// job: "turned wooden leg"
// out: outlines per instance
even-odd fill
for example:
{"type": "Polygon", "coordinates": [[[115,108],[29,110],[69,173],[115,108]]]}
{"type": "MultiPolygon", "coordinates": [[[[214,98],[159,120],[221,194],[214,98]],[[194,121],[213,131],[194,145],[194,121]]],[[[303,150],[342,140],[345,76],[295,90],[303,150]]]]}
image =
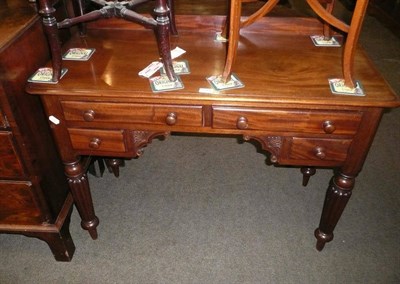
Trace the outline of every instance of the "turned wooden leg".
{"type": "Polygon", "coordinates": [[[120,167],[124,165],[124,160],[122,159],[113,158],[111,159],[105,159],[105,162],[109,171],[113,173],[115,177],[119,177],[120,171],[119,172],[120,167]]]}
{"type": "Polygon", "coordinates": [[[79,160],[71,163],[64,163],[65,171],[70,189],[74,199],[75,205],[80,215],[81,219],[81,224],[82,228],[88,231],[92,239],[97,239],[97,231],[96,227],[99,225],[99,220],[95,214],[87,176],[85,172],[84,168],[79,160]]]}
{"type": "Polygon", "coordinates": [[[301,172],[303,175],[303,179],[302,184],[303,186],[307,186],[311,176],[315,175],[316,171],[316,169],[312,167],[303,167],[301,168],[301,172]]]}
{"type": "Polygon", "coordinates": [[[166,4],[166,0],[156,0],[156,7],[154,11],[157,15],[156,20],[157,24],[156,29],[156,34],[159,51],[163,62],[166,73],[170,81],[176,81],[177,78],[174,72],[172,63],[171,54],[171,50],[169,37],[170,33],[170,23],[168,15],[169,14],[169,10],[166,4]]]}
{"type": "Polygon", "coordinates": [[[315,236],[317,239],[316,249],[320,252],[324,247],[326,243],[331,241],[334,237],[333,232],[335,227],[343,212],[348,201],[351,196],[352,190],[354,187],[355,179],[352,177],[346,176],[342,174],[336,174],[332,179],[328,188],[326,195],[322,213],[319,226],[315,231],[315,236]]]}
{"type": "Polygon", "coordinates": [[[52,81],[57,83],[61,76],[62,62],[61,46],[58,34],[58,30],[56,18],[54,16],[55,10],[50,2],[50,1],[41,0],[39,3],[40,10],[39,12],[42,17],[43,25],[44,30],[50,47],[51,56],[52,60],[52,70],[53,68],[52,81]]]}

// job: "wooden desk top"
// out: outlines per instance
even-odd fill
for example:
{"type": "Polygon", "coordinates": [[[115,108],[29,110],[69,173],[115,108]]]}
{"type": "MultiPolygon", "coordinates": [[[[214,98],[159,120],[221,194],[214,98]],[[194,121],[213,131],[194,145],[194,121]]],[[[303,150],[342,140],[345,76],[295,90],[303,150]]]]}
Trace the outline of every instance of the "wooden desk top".
{"type": "Polygon", "coordinates": [[[222,74],[225,58],[225,44],[214,41],[215,32],[220,31],[223,24],[223,17],[213,16],[176,16],[180,36],[171,38],[173,47],[178,46],[188,52],[178,59],[188,60],[192,74],[180,76],[186,88],[182,90],[159,93],[152,93],[148,80],[137,76],[138,72],[158,57],[156,42],[151,30],[146,30],[137,25],[122,20],[109,20],[99,21],[90,27],[87,38],[75,36],[63,46],[65,50],[71,47],[80,47],[97,48],[91,60],[84,62],[64,61],[64,66],[70,70],[58,84],[28,84],[28,92],[34,94],[47,94],[69,96],[77,96],[81,99],[98,96],[121,100],[132,100],[144,102],[176,102],[192,104],[211,104],[217,101],[221,104],[239,102],[243,105],[296,104],[312,105],[394,107],[400,106],[400,101],[377,71],[363,51],[359,48],[355,60],[355,77],[364,87],[367,96],[362,97],[333,95],[330,91],[327,78],[341,78],[341,48],[315,47],[308,36],[320,33],[321,29],[319,22],[311,18],[266,18],[242,30],[237,61],[233,70],[245,84],[245,88],[225,91],[217,95],[199,93],[199,88],[211,88],[206,80],[207,76],[222,74]]]}

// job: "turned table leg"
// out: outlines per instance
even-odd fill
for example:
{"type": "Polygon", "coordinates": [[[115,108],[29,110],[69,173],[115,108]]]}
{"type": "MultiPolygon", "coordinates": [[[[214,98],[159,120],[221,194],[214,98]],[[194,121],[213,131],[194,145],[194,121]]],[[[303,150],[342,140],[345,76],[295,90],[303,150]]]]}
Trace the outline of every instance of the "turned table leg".
{"type": "Polygon", "coordinates": [[[316,171],[317,170],[313,167],[303,167],[301,168],[301,172],[303,175],[303,179],[302,184],[303,186],[307,186],[311,176],[315,175],[316,171]]]}
{"type": "Polygon", "coordinates": [[[99,220],[95,214],[89,185],[87,176],[84,168],[79,160],[71,163],[64,163],[65,171],[70,189],[74,199],[75,205],[80,215],[81,219],[81,224],[82,228],[88,231],[92,239],[97,239],[97,231],[96,227],[99,225],[99,220]]]}
{"type": "Polygon", "coordinates": [[[327,190],[320,222],[319,227],[315,231],[315,237],[317,238],[317,242],[316,247],[319,252],[324,248],[326,242],[330,242],[333,238],[333,231],[341,216],[351,195],[355,180],[354,177],[346,176],[342,174],[338,174],[333,177],[327,190]]]}

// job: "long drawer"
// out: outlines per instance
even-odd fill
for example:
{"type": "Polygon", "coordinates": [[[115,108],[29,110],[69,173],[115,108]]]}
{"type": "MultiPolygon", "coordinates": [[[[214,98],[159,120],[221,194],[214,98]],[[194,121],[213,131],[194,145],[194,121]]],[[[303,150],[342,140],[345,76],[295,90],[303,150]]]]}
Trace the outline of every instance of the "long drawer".
{"type": "Polygon", "coordinates": [[[169,105],[114,103],[84,102],[65,101],[61,102],[64,113],[64,116],[67,121],[86,122],[123,123],[160,125],[181,126],[196,126],[198,127],[203,125],[202,110],[202,106],[169,105]]]}
{"type": "Polygon", "coordinates": [[[253,109],[226,107],[213,107],[213,114],[212,127],[218,129],[262,130],[268,131],[285,132],[310,133],[315,134],[327,134],[350,135],[355,134],[361,121],[362,113],[346,111],[340,112],[319,111],[315,110],[289,110],[253,109]]]}

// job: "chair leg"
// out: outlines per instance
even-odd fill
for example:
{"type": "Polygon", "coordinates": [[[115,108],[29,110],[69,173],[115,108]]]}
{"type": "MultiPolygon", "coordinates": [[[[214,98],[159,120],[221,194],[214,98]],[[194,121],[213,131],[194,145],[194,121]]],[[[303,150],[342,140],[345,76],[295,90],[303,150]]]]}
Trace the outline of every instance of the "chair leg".
{"type": "Polygon", "coordinates": [[[354,56],[355,55],[356,47],[359,37],[362,25],[368,4],[369,0],[358,0],[355,7],[352,18],[344,49],[343,58],[342,65],[343,63],[343,74],[345,82],[345,85],[352,88],[357,87],[353,78],[354,56]]]}
{"type": "Polygon", "coordinates": [[[178,33],[175,20],[175,13],[174,0],[167,0],[167,2],[169,9],[170,27],[171,34],[176,36],[178,33]]]}
{"type": "MultiPolygon", "coordinates": [[[[81,16],[85,14],[85,0],[78,0],[77,3],[77,8],[76,6],[75,11],[77,10],[78,15],[81,16]]],[[[86,25],[85,23],[80,23],[79,26],[79,32],[81,36],[87,35],[86,34],[87,32],[86,25]]],[[[75,4],[75,1],[74,2],[75,4]]]]}
{"type": "Polygon", "coordinates": [[[355,7],[351,21],[350,25],[345,24],[345,23],[332,15],[329,11],[324,9],[318,0],[306,0],[309,5],[314,11],[317,15],[321,17],[324,21],[333,26],[346,33],[347,33],[347,38],[344,46],[344,50],[342,62],[342,69],[345,85],[350,88],[354,88],[356,85],[353,76],[354,57],[357,43],[359,38],[360,33],[362,24],[368,4],[369,0],[358,0],[355,7]]]}
{"type": "MultiPolygon", "coordinates": [[[[323,29],[323,34],[325,39],[328,40],[332,38],[332,30],[330,25],[326,22],[324,22],[323,29]]],[[[335,0],[331,1],[333,2],[328,3],[326,7],[326,11],[331,14],[332,14],[334,8],[335,2],[335,0]]]]}
{"type": "Polygon", "coordinates": [[[240,29],[250,25],[267,14],[278,4],[279,0],[270,0],[266,3],[258,10],[250,16],[244,21],[241,21],[242,2],[245,2],[242,0],[230,0],[230,14],[227,18],[226,22],[222,31],[220,35],[226,38],[229,32],[228,41],[228,48],[225,66],[223,73],[222,78],[225,82],[229,80],[232,71],[232,67],[236,58],[237,51],[239,38],[240,34],[240,29]]]}
{"type": "Polygon", "coordinates": [[[278,4],[279,0],[268,0],[263,6],[241,23],[241,28],[248,26],[255,22],[266,15],[278,4]]]}
{"type": "Polygon", "coordinates": [[[240,22],[241,14],[242,0],[231,0],[230,8],[229,23],[229,32],[228,30],[229,36],[228,47],[225,65],[222,76],[222,78],[225,82],[229,80],[231,73],[233,64],[236,58],[240,32],[240,22]]]}
{"type": "Polygon", "coordinates": [[[157,16],[156,19],[157,24],[156,29],[156,34],[159,51],[163,62],[166,73],[170,81],[176,81],[177,78],[174,72],[172,63],[171,54],[170,42],[169,38],[170,32],[170,24],[168,15],[169,11],[165,0],[157,0],[155,10],[154,10],[157,16]]]}
{"type": "Polygon", "coordinates": [[[52,81],[57,83],[61,76],[62,62],[61,45],[60,40],[58,35],[58,31],[57,22],[54,14],[56,10],[55,10],[50,2],[51,1],[41,0],[39,3],[39,12],[42,17],[43,25],[45,33],[49,43],[52,60],[52,70],[53,68],[52,81]]]}

